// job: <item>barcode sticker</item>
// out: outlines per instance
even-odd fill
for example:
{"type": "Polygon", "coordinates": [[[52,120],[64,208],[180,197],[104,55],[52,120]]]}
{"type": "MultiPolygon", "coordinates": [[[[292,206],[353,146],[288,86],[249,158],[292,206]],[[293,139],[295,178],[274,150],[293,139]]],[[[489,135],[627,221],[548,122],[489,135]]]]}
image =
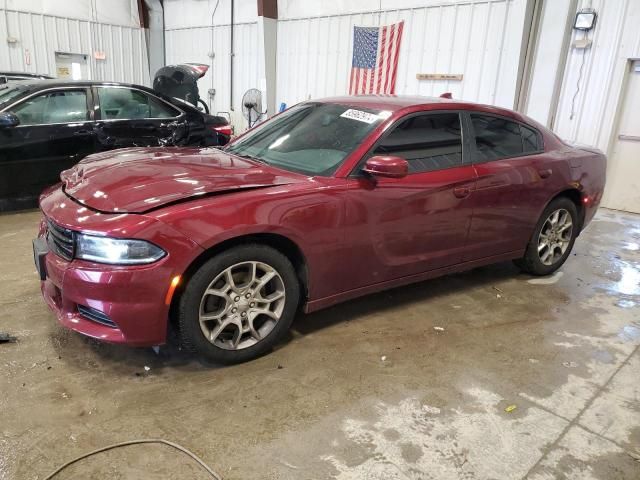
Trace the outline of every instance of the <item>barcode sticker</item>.
{"type": "Polygon", "coordinates": [[[380,119],[378,115],[371,113],[353,109],[349,109],[339,116],[363,122],[369,124],[371,124],[380,119]]]}

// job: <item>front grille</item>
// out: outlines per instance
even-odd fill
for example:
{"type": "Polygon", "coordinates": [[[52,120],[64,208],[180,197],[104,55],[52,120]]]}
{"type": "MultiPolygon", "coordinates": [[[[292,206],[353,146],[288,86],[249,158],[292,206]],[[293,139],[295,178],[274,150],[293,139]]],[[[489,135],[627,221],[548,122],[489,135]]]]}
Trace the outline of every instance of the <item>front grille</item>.
{"type": "Polygon", "coordinates": [[[74,231],[62,227],[47,219],[47,242],[51,250],[57,255],[67,260],[71,260],[74,255],[74,231]]]}
{"type": "Polygon", "coordinates": [[[93,308],[81,305],[78,305],[77,307],[80,314],[86,318],[94,322],[113,328],[117,328],[117,325],[109,317],[109,316],[102,312],[93,308]]]}

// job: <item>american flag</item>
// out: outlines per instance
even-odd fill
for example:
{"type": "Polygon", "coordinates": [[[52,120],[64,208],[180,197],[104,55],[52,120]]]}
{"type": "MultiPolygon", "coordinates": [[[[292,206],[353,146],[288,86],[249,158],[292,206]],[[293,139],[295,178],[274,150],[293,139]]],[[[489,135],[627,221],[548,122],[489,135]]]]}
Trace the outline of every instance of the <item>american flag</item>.
{"type": "Polygon", "coordinates": [[[404,21],[395,24],[378,27],[354,27],[353,55],[349,86],[349,95],[364,94],[394,94],[395,90],[397,66],[404,21]]]}

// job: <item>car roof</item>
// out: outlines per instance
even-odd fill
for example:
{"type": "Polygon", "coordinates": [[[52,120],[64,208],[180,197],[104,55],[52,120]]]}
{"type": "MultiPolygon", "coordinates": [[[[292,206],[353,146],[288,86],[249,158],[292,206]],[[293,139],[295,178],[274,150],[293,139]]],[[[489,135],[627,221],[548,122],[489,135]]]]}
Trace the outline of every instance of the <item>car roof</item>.
{"type": "Polygon", "coordinates": [[[528,119],[518,113],[511,110],[499,107],[455,99],[438,97],[403,95],[356,95],[352,96],[341,96],[331,97],[315,100],[310,100],[311,102],[332,103],[347,105],[357,107],[369,108],[377,110],[386,110],[394,112],[401,110],[422,107],[426,110],[471,110],[478,111],[511,117],[517,120],[529,123],[528,119]]]}
{"type": "Polygon", "coordinates": [[[0,76],[22,77],[22,78],[45,79],[53,79],[54,77],[44,74],[29,72],[7,71],[0,71],[0,76]]]}
{"type": "Polygon", "coordinates": [[[355,95],[351,96],[337,96],[320,99],[315,101],[326,103],[334,103],[367,106],[371,108],[390,110],[394,111],[409,107],[430,104],[437,104],[449,102],[451,101],[445,98],[421,96],[399,95],[355,95]]]}
{"type": "Polygon", "coordinates": [[[108,86],[122,86],[139,88],[147,90],[151,90],[149,88],[144,86],[133,84],[117,82],[110,82],[91,80],[71,80],[49,79],[37,80],[21,82],[20,84],[23,89],[34,91],[51,88],[67,87],[108,86]]]}

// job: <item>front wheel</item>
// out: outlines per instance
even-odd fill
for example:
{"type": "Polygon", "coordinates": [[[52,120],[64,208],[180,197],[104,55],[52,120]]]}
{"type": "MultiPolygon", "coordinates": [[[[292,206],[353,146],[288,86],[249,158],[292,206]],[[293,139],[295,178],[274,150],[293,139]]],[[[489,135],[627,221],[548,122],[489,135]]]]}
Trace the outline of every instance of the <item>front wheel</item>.
{"type": "Polygon", "coordinates": [[[568,257],[572,249],[579,229],[577,209],[574,203],[566,197],[559,197],[551,202],[545,209],[541,216],[523,257],[514,262],[520,269],[528,273],[541,276],[551,274],[561,267],[568,257]]]}
{"type": "Polygon", "coordinates": [[[299,300],[299,284],[293,267],[288,258],[278,251],[265,245],[247,244],[230,249],[217,255],[202,265],[189,281],[180,299],[178,317],[183,345],[212,362],[230,364],[248,361],[266,352],[285,336],[296,313],[299,300]]]}

